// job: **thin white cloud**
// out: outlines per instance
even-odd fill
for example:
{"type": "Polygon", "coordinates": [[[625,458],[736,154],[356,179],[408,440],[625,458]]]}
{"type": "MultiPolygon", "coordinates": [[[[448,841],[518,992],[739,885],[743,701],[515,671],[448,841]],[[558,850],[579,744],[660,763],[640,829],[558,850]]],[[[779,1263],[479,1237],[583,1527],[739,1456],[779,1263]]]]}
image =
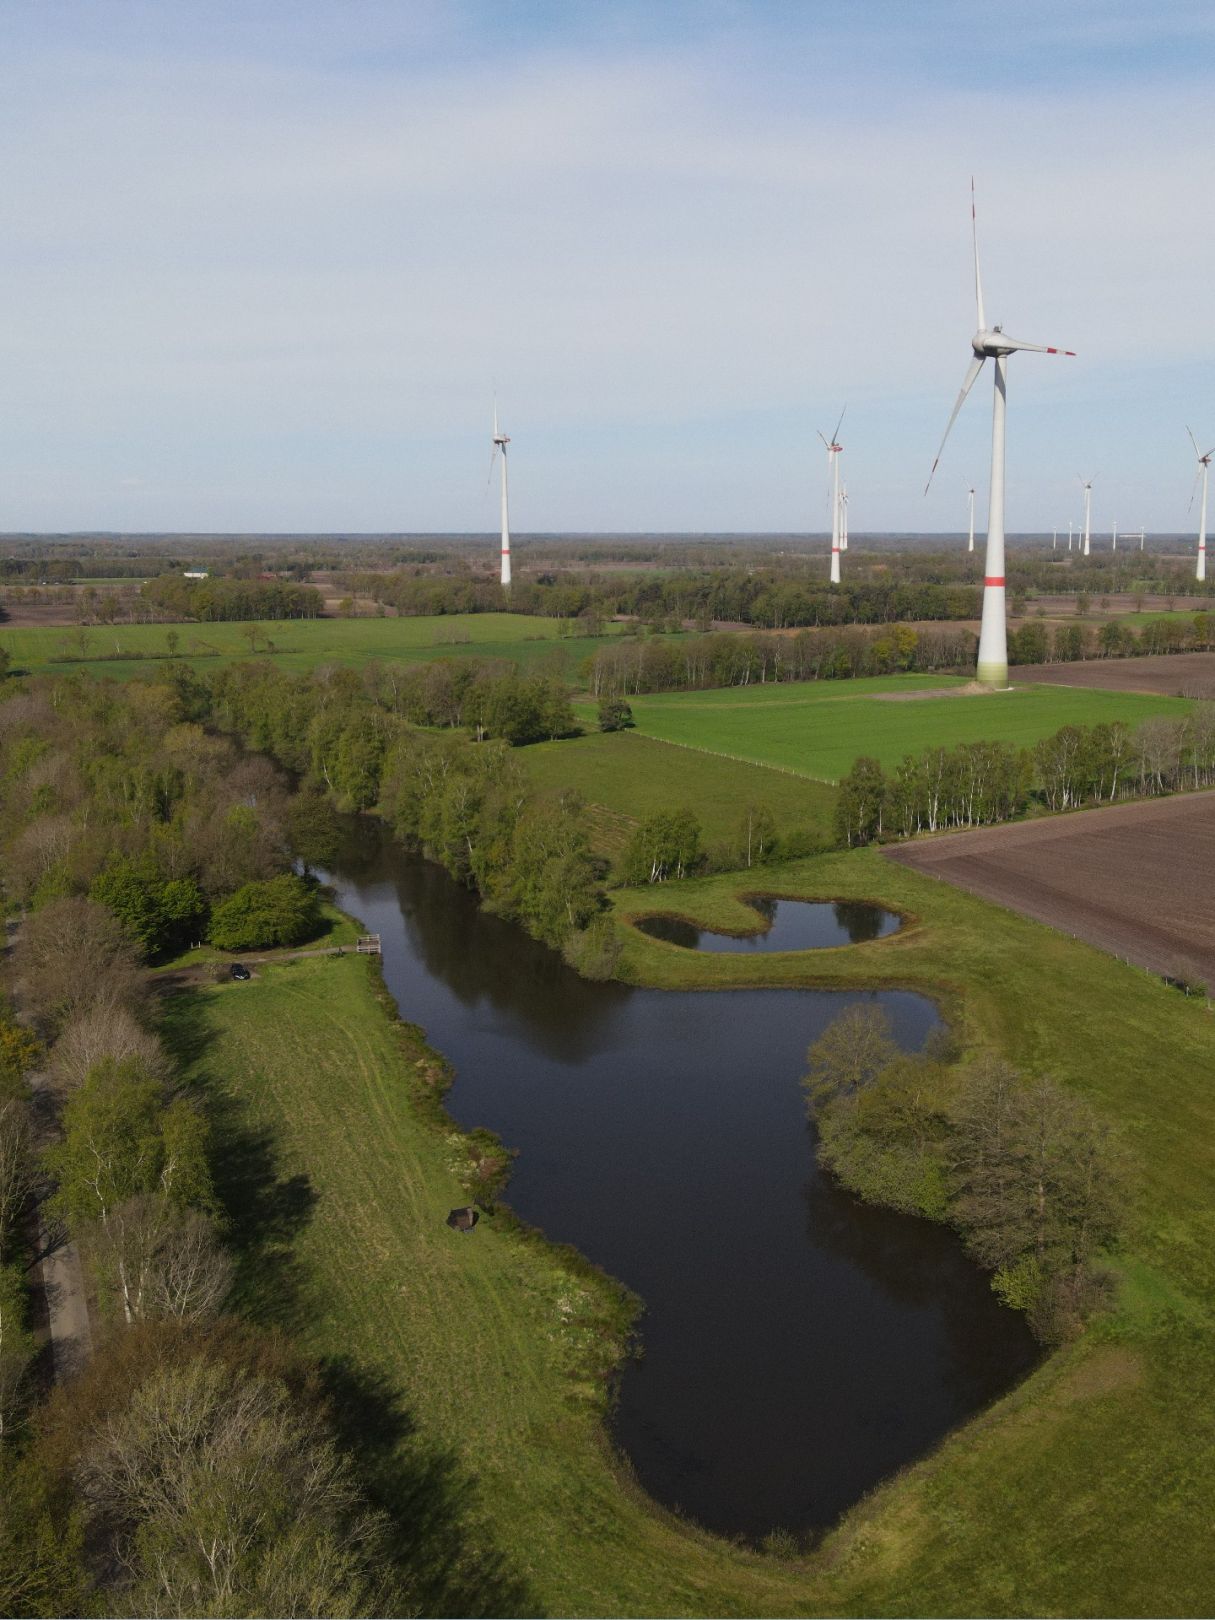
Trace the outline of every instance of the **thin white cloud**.
{"type": "MultiPolygon", "coordinates": [[[[806,471],[814,425],[849,398],[854,526],[929,527],[957,523],[951,496],[920,499],[921,478],[966,364],[972,316],[966,186],[977,170],[989,312],[1016,334],[1082,351],[1072,370],[1027,356],[1013,364],[1012,453],[1045,456],[1069,421],[1068,460],[1143,458],[1142,501],[1164,499],[1151,474],[1153,424],[1140,420],[1213,358],[1204,322],[1210,211],[1195,206],[1194,180],[1215,158],[1204,87],[1082,83],[1065,99],[1049,88],[988,85],[925,96],[850,68],[844,89],[792,107],[709,48],[593,58],[571,51],[517,56],[505,74],[484,64],[375,74],[324,64],[51,51],[7,85],[0,228],[11,247],[0,280],[0,407],[11,464],[28,470],[6,490],[0,438],[0,527],[21,527],[37,467],[62,490],[64,526],[123,520],[100,470],[114,443],[157,465],[157,513],[139,493],[139,520],[173,526],[454,528],[488,524],[478,473],[491,376],[515,425],[520,515],[524,527],[819,527],[817,465],[806,471]],[[611,428],[617,461],[604,481],[592,433],[611,428]],[[1150,398],[1125,384],[1146,367],[1150,398]]],[[[978,389],[950,444],[951,477],[986,467],[986,413],[978,389]]],[[[1023,522],[1048,523],[1071,466],[1033,501],[1022,478],[1023,522]]]]}

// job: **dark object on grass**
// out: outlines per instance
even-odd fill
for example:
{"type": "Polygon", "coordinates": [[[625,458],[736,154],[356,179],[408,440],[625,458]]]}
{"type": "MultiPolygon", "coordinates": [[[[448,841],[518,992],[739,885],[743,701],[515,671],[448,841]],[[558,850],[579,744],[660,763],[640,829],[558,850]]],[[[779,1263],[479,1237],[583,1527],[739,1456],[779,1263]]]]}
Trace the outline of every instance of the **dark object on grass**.
{"type": "Polygon", "coordinates": [[[248,981],[252,977],[250,969],[241,963],[234,963],[231,967],[231,979],[241,981],[248,981]]]}
{"type": "Polygon", "coordinates": [[[452,1209],[446,1219],[448,1226],[458,1231],[465,1232],[471,1231],[479,1219],[478,1211],[470,1206],[452,1209]]]}

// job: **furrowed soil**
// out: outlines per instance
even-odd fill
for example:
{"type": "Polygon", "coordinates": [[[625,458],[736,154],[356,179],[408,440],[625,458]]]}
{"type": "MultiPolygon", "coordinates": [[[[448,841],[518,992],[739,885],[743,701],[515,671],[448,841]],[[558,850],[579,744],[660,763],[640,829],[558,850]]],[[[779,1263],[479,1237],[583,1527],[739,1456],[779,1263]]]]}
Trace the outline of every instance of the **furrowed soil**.
{"type": "Polygon", "coordinates": [[[1015,683],[1035,683],[1120,692],[1207,699],[1215,697],[1215,653],[1195,652],[1077,662],[1016,666],[1011,674],[1015,683]]]}
{"type": "Polygon", "coordinates": [[[1038,920],[1156,973],[1215,987],[1215,912],[1209,903],[1215,878],[1215,793],[1201,792],[1167,799],[1100,808],[1029,823],[951,834],[886,850],[887,858],[1038,920]]]}

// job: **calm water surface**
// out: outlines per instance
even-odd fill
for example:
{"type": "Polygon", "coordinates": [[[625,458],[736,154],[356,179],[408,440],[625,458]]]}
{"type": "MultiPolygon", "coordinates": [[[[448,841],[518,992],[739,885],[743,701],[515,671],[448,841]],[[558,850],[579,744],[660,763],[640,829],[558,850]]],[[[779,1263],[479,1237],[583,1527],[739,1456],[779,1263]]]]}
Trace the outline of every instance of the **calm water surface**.
{"type": "Polygon", "coordinates": [[[825,948],[865,942],[890,935],[901,926],[901,917],[878,906],[861,902],[805,902],[762,896],[749,896],[746,903],[757,913],[756,922],[761,931],[744,936],[714,932],[676,915],[658,913],[638,920],[635,926],[647,935],[682,947],[720,953],[769,952],[825,948]]]}
{"type": "MultiPolygon", "coordinates": [[[[489,1127],[520,1152],[507,1196],[517,1212],[556,1240],[571,1243],[643,1297],[643,1355],[624,1372],[613,1432],[649,1493],[717,1531],[759,1536],[778,1526],[799,1531],[828,1524],[860,1496],[1014,1383],[1035,1361],[1034,1345],[1018,1316],[998,1306],[985,1280],[943,1228],[864,1207],[817,1172],[798,1083],[806,1046],[856,993],[781,991],[663,992],[584,982],[514,927],[488,915],[438,867],[406,854],[369,821],[356,827],[333,876],[341,903],[382,936],[384,974],[404,1017],[420,1024],[457,1071],[448,1106],[461,1125],[489,1127]]],[[[918,1047],[936,1019],[930,1002],[905,992],[869,996],[886,1008],[905,1047],[918,1047]]]]}

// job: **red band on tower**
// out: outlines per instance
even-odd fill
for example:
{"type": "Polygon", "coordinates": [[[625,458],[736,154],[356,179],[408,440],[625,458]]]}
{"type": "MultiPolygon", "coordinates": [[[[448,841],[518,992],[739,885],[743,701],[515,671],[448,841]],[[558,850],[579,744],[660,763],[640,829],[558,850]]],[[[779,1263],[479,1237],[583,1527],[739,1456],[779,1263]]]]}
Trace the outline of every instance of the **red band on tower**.
{"type": "Polygon", "coordinates": [[[984,582],[985,586],[1005,587],[1005,576],[990,576],[985,578],[984,582]]]}

